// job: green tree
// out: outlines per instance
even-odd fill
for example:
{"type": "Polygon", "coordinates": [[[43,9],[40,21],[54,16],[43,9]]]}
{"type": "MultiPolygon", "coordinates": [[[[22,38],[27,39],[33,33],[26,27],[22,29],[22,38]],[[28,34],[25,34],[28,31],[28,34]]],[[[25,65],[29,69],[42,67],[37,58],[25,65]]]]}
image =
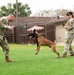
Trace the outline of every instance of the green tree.
{"type": "MultiPolygon", "coordinates": [[[[9,3],[8,2],[7,6],[4,6],[0,7],[0,16],[6,16],[10,13],[15,13],[16,15],[16,3],[13,4],[9,3]]],[[[20,2],[18,2],[18,15],[21,16],[27,16],[25,17],[30,16],[31,12],[30,7],[29,8],[28,4],[21,5],[23,4],[20,2]]]]}

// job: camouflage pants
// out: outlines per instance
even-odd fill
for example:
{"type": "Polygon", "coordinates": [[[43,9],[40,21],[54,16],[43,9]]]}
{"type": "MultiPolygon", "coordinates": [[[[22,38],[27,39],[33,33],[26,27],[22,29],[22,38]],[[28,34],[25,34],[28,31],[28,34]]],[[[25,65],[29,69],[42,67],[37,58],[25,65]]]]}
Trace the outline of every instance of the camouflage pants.
{"type": "MultiPolygon", "coordinates": [[[[4,52],[5,58],[9,58],[9,46],[6,38],[4,36],[2,40],[2,38],[0,38],[0,45],[2,48],[4,52]]],[[[1,36],[1,35],[0,34],[0,36],[1,36]]]]}
{"type": "Polygon", "coordinates": [[[73,49],[72,51],[72,46],[71,45],[74,37],[74,33],[66,33],[65,39],[65,43],[63,55],[67,55],[67,54],[69,50],[70,54],[74,54],[73,49]]]}

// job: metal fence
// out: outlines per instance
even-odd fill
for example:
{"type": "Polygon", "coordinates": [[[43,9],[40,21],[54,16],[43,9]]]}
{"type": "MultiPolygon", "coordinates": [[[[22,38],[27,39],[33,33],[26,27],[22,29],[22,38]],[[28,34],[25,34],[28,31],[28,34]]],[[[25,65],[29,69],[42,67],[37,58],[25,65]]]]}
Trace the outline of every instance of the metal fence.
{"type": "Polygon", "coordinates": [[[32,32],[31,31],[29,32],[29,31],[27,31],[28,28],[38,25],[37,26],[41,26],[45,28],[43,30],[40,30],[37,32],[42,33],[43,36],[46,37],[47,39],[50,39],[51,41],[54,41],[57,38],[55,37],[55,24],[54,23],[49,24],[49,23],[44,23],[44,22],[29,22],[29,23],[24,23],[22,26],[20,23],[19,26],[16,26],[13,31],[12,31],[11,32],[9,31],[5,35],[8,40],[8,42],[10,42],[10,43],[21,43],[21,44],[26,44],[29,43],[29,37],[27,35],[32,32]],[[10,33],[9,33],[10,32],[10,33]],[[17,35],[18,35],[18,36],[17,35]],[[19,42],[18,41],[19,41],[19,42]]]}

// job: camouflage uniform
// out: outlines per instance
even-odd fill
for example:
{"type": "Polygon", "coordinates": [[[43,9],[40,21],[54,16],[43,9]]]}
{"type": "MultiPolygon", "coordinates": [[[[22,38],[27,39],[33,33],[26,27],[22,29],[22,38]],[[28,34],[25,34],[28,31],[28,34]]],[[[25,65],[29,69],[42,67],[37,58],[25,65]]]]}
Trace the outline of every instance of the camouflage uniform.
{"type": "Polygon", "coordinates": [[[4,38],[4,33],[7,31],[8,21],[7,17],[2,17],[0,20],[0,45],[2,48],[4,52],[5,56],[5,58],[9,58],[9,46],[7,41],[5,37],[4,38]]]}
{"type": "Polygon", "coordinates": [[[66,28],[65,39],[65,43],[63,55],[65,55],[66,57],[68,50],[72,56],[73,54],[74,56],[74,51],[73,53],[72,46],[71,46],[74,36],[74,19],[72,18],[68,20],[66,24],[67,30],[66,28]]]}

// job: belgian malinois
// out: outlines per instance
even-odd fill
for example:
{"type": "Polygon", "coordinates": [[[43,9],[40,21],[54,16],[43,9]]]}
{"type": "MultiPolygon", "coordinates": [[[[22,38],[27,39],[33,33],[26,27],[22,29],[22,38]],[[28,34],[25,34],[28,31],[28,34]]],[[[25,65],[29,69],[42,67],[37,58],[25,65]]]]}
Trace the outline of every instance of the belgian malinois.
{"type": "Polygon", "coordinates": [[[37,46],[36,52],[35,55],[37,55],[40,49],[41,44],[43,46],[49,46],[52,50],[53,52],[57,54],[57,58],[60,58],[60,54],[56,51],[56,43],[53,42],[47,39],[43,36],[40,34],[35,31],[37,30],[34,30],[32,34],[31,32],[28,36],[30,36],[30,38],[35,38],[37,46]]]}

